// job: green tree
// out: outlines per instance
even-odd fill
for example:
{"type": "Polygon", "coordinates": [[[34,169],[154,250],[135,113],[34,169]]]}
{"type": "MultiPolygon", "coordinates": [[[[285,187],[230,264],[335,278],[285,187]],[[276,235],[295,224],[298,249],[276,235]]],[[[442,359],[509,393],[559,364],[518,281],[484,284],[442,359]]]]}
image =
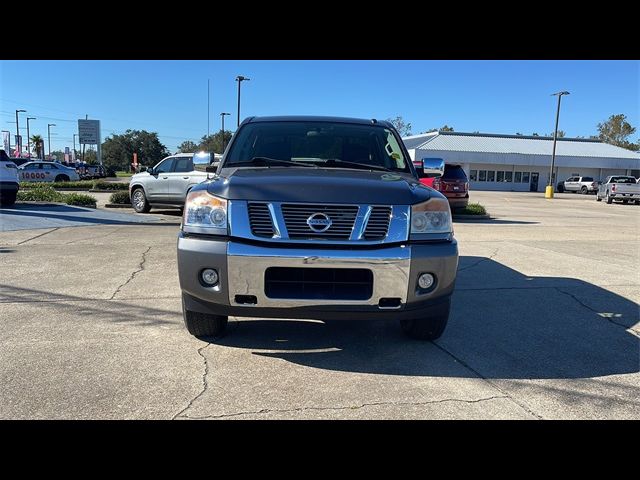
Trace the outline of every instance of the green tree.
{"type": "MultiPolygon", "coordinates": [[[[198,150],[202,150],[208,152],[223,153],[223,142],[222,129],[217,132],[208,136],[203,136],[199,145],[198,146],[198,150]]],[[[232,135],[231,131],[225,130],[224,133],[224,146],[228,145],[231,139],[232,135]]]]}
{"type": "Polygon", "coordinates": [[[391,123],[402,137],[411,135],[411,131],[412,127],[411,123],[404,121],[403,117],[399,116],[393,118],[387,118],[387,121],[391,123]]]}
{"type": "Polygon", "coordinates": [[[44,141],[41,135],[33,134],[30,139],[32,146],[32,153],[35,154],[36,158],[44,158],[44,152],[43,148],[44,144],[44,141]]]}
{"type": "Polygon", "coordinates": [[[599,133],[598,138],[604,142],[618,146],[627,149],[634,150],[638,150],[638,144],[631,143],[627,139],[636,132],[636,128],[631,126],[631,125],[626,119],[626,115],[622,114],[615,115],[611,115],[607,121],[599,124],[597,126],[599,133]]]}
{"type": "Polygon", "coordinates": [[[103,162],[105,166],[121,169],[128,170],[130,165],[133,160],[133,152],[137,153],[138,162],[143,165],[154,165],[164,157],[168,155],[167,149],[160,141],[156,132],[148,132],[144,130],[132,130],[128,129],[124,134],[115,134],[106,138],[102,145],[102,152],[103,162]]]}
{"type": "Polygon", "coordinates": [[[56,150],[58,151],[52,151],[51,154],[52,159],[60,161],[63,161],[64,159],[64,152],[60,150],[56,150]]]}
{"type": "MultiPolygon", "coordinates": [[[[565,135],[565,131],[559,129],[557,133],[557,138],[564,138],[566,134],[565,135]]],[[[547,133],[545,136],[553,138],[554,134],[554,132],[550,132],[552,133],[547,133]]]]}
{"type": "Polygon", "coordinates": [[[435,128],[430,129],[422,133],[429,133],[438,131],[439,132],[453,132],[454,130],[454,128],[449,126],[445,124],[444,126],[437,129],[435,128]]]}
{"type": "Polygon", "coordinates": [[[198,149],[198,145],[192,141],[188,140],[186,140],[181,143],[178,147],[178,151],[181,153],[192,153],[197,151],[198,149]]]}

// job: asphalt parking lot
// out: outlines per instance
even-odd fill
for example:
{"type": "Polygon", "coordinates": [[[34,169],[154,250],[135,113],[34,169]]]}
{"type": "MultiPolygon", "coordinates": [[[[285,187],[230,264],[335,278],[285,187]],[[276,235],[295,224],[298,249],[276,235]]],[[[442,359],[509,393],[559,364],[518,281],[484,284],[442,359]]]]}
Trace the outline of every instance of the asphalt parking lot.
{"type": "Polygon", "coordinates": [[[434,343],[406,339],[395,322],[329,322],[232,318],[228,336],[212,344],[189,336],[182,323],[175,250],[178,216],[169,212],[144,217],[123,211],[115,221],[99,208],[93,221],[83,223],[81,214],[60,213],[71,224],[47,223],[46,207],[0,210],[0,397],[0,419],[191,419],[195,418],[280,419],[640,419],[640,206],[598,203],[593,196],[561,194],[549,202],[540,193],[472,192],[472,199],[485,205],[494,219],[454,223],[461,257],[451,319],[444,335],[434,343]],[[39,215],[15,214],[22,209],[39,215]]]}

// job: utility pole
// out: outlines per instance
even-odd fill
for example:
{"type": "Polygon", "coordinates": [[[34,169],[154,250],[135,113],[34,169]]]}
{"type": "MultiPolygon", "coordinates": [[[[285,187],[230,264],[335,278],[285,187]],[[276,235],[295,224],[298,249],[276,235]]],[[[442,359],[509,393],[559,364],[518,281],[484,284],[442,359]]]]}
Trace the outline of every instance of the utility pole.
{"type": "Polygon", "coordinates": [[[56,126],[56,124],[48,124],[48,154],[50,158],[51,153],[50,136],[51,136],[50,131],[50,127],[52,126],[56,126]]]}
{"type": "Polygon", "coordinates": [[[556,93],[552,94],[552,96],[558,96],[557,110],[556,115],[555,127],[553,141],[552,158],[548,184],[545,191],[545,198],[550,199],[554,197],[553,175],[553,171],[555,162],[556,148],[558,128],[559,124],[559,119],[561,100],[562,96],[571,94],[567,91],[563,91],[556,93]]]}
{"type": "Polygon", "coordinates": [[[27,117],[26,121],[27,123],[27,153],[29,154],[29,158],[31,158],[30,141],[30,126],[29,122],[30,120],[34,120],[37,118],[35,117],[27,117]]]}
{"type": "MultiPolygon", "coordinates": [[[[21,112],[26,112],[26,110],[22,109],[18,109],[20,110],[15,110],[16,120],[16,151],[20,145],[19,138],[20,140],[19,127],[19,122],[18,113],[21,112]]],[[[21,152],[21,147],[20,149],[20,154],[21,152]]]]}
{"type": "Polygon", "coordinates": [[[220,153],[224,153],[225,149],[225,135],[224,118],[225,116],[229,116],[231,114],[229,113],[223,112],[221,113],[220,113],[222,124],[221,128],[222,130],[222,152],[220,153]]]}

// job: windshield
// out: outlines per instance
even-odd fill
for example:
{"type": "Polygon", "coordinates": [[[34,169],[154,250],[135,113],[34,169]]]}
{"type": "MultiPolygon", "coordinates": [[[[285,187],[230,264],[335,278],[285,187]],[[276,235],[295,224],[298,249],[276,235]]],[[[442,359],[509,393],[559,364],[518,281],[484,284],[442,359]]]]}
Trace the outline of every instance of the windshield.
{"type": "Polygon", "coordinates": [[[325,168],[360,168],[368,166],[374,169],[411,172],[397,139],[392,131],[382,126],[343,123],[291,121],[292,122],[262,122],[248,123],[241,128],[228,153],[224,167],[249,164],[255,159],[268,159],[284,161],[279,163],[271,162],[275,166],[295,166],[296,162],[302,164],[315,165],[325,168]]]}

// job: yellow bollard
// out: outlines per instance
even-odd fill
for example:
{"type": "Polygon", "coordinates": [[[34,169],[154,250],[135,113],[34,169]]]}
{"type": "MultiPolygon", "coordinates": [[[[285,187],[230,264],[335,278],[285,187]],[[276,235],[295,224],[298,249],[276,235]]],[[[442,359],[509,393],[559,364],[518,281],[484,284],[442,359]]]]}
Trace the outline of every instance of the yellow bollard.
{"type": "Polygon", "coordinates": [[[547,185],[545,191],[545,197],[546,199],[550,199],[554,197],[554,187],[551,185],[547,185]]]}

